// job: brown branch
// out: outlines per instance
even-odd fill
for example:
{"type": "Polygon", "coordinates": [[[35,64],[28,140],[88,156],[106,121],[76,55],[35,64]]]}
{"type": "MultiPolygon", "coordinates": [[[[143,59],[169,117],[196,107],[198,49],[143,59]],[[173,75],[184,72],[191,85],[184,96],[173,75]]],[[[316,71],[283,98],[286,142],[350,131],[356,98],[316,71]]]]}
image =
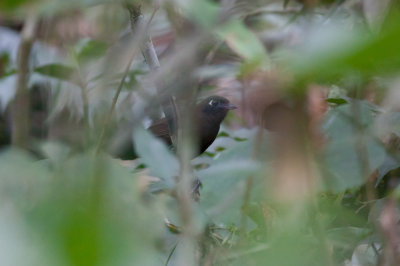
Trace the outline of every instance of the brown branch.
{"type": "Polygon", "coordinates": [[[17,81],[15,91],[15,97],[12,106],[12,144],[17,147],[25,149],[28,147],[29,131],[29,107],[30,103],[29,98],[29,94],[27,88],[27,84],[29,80],[29,58],[36,35],[37,23],[36,15],[30,14],[26,20],[21,35],[20,45],[18,49],[17,66],[18,73],[17,76],[17,81]]]}
{"type": "Polygon", "coordinates": [[[380,221],[381,228],[386,241],[385,246],[385,254],[388,265],[400,265],[400,237],[398,227],[398,213],[395,200],[393,197],[389,197],[387,201],[381,214],[380,221]]]}

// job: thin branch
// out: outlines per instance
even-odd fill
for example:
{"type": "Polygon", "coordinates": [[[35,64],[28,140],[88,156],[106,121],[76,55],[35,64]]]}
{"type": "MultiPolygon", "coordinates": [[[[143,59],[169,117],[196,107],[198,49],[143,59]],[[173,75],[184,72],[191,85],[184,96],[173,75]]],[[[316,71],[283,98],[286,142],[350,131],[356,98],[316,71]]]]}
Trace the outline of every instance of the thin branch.
{"type": "MultiPolygon", "coordinates": [[[[120,82],[112,100],[112,104],[105,118],[97,145],[96,150],[96,155],[100,152],[103,144],[105,135],[111,121],[112,116],[115,110],[116,104],[118,100],[121,91],[127,77],[133,60],[136,55],[136,49],[134,49],[126,67],[120,82]]],[[[135,6],[137,7],[132,9],[131,14],[132,19],[131,23],[139,23],[139,16],[141,16],[140,11],[140,6],[135,6]]],[[[158,8],[154,8],[154,9],[150,18],[147,22],[144,28],[144,32],[147,32],[156,12],[157,12],[158,8]]],[[[152,62],[157,63],[159,68],[159,62],[156,54],[152,62]]],[[[139,38],[142,38],[142,34],[138,35],[139,38]]],[[[156,68],[154,63],[152,69],[156,68]]],[[[140,31],[136,33],[141,33],[140,31]]],[[[151,44],[154,50],[152,43],[151,44]]]]}
{"type": "Polygon", "coordinates": [[[15,91],[15,98],[12,107],[12,144],[17,147],[26,149],[28,145],[29,133],[29,94],[27,89],[27,85],[29,78],[29,58],[36,35],[37,25],[37,19],[35,15],[29,14],[22,31],[20,43],[18,50],[17,67],[18,71],[17,80],[15,91]]]}
{"type": "Polygon", "coordinates": [[[112,101],[112,104],[107,114],[102,127],[101,132],[98,143],[97,144],[96,150],[96,154],[99,154],[101,150],[103,144],[106,131],[110,123],[113,114],[115,109],[116,104],[123,86],[128,75],[130,67],[134,58],[135,54],[132,54],[131,58],[129,60],[119,84],[112,101]]]}
{"type": "Polygon", "coordinates": [[[179,242],[177,242],[173,247],[170,252],[166,261],[165,266],[168,266],[168,264],[171,258],[174,253],[179,242]]]}
{"type": "MultiPolygon", "coordinates": [[[[138,32],[143,32],[144,36],[144,41],[140,48],[143,55],[146,61],[149,66],[151,71],[156,72],[160,65],[151,37],[148,32],[148,24],[144,26],[143,17],[141,10],[141,4],[132,4],[126,6],[130,14],[131,25],[132,31],[135,35],[138,32]]],[[[161,105],[168,122],[168,126],[172,142],[175,146],[176,141],[177,116],[177,112],[175,102],[172,96],[170,96],[167,101],[161,102],[161,105]]],[[[156,87],[159,95],[162,95],[161,87],[157,86],[156,87]]],[[[157,9],[156,7],[153,12],[152,17],[157,9]]]]}

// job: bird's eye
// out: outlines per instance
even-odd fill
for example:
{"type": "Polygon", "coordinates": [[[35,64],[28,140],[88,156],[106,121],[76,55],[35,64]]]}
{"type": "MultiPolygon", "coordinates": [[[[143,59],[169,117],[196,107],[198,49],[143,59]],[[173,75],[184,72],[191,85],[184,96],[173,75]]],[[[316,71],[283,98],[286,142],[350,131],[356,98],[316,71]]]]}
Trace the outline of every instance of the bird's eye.
{"type": "Polygon", "coordinates": [[[214,100],[210,100],[209,105],[211,106],[215,106],[219,103],[218,102],[214,100]]]}

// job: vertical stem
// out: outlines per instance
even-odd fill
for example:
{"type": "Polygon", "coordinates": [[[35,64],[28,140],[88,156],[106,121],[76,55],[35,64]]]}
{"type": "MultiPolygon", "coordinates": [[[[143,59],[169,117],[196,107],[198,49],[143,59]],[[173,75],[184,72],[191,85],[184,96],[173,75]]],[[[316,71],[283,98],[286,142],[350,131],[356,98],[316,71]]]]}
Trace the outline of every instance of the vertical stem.
{"type": "MultiPolygon", "coordinates": [[[[184,98],[185,106],[178,112],[172,95],[166,100],[162,99],[161,105],[168,122],[168,127],[172,142],[178,149],[178,153],[180,161],[180,179],[177,185],[177,199],[179,204],[183,230],[180,243],[181,243],[177,256],[178,265],[186,266],[195,265],[195,249],[196,241],[194,224],[193,220],[192,199],[190,191],[192,178],[193,176],[190,162],[193,152],[193,140],[190,133],[192,128],[191,119],[192,110],[193,94],[193,90],[188,90],[184,98]],[[176,139],[180,143],[176,146],[176,139]],[[179,128],[177,125],[179,121],[179,128]]],[[[144,38],[141,47],[141,51],[152,72],[159,70],[160,64],[150,36],[148,32],[148,24],[144,26],[140,3],[126,6],[130,13],[131,26],[134,34],[140,38],[144,38]]],[[[163,95],[160,86],[156,86],[159,95],[163,95]]]]}
{"type": "Polygon", "coordinates": [[[135,52],[130,58],[128,63],[125,69],[123,76],[115,93],[113,99],[112,104],[109,111],[106,116],[104,122],[97,145],[96,150],[96,155],[97,153],[98,155],[101,150],[104,140],[105,135],[107,128],[111,121],[112,116],[114,112],[117,101],[121,91],[124,83],[129,72],[129,70],[135,55],[135,52]]]}
{"type": "MultiPolygon", "coordinates": [[[[145,24],[143,18],[141,11],[141,4],[132,4],[126,6],[130,14],[131,28],[133,33],[139,37],[137,38],[143,38],[143,42],[140,48],[143,55],[151,71],[156,71],[160,66],[159,60],[153,45],[151,36],[148,31],[149,23],[145,24]]],[[[168,128],[171,136],[171,140],[174,145],[176,141],[177,116],[177,112],[175,102],[171,95],[166,101],[164,99],[161,103],[162,108],[168,122],[168,128]]],[[[156,86],[159,95],[163,95],[160,87],[156,86]]],[[[153,12],[152,17],[153,17],[158,8],[155,8],[153,12]]]]}
{"type": "Polygon", "coordinates": [[[31,51],[35,38],[37,26],[36,16],[31,14],[28,17],[23,28],[17,57],[17,68],[18,72],[15,93],[15,98],[12,107],[12,145],[25,149],[28,147],[29,131],[29,107],[30,103],[29,98],[29,94],[27,89],[27,85],[29,78],[29,60],[31,51]]]}
{"type": "Polygon", "coordinates": [[[84,131],[85,137],[84,144],[87,149],[89,147],[90,139],[90,135],[89,116],[89,108],[88,99],[86,91],[86,85],[82,85],[80,89],[81,89],[81,94],[83,109],[83,113],[84,131]]]}
{"type": "Polygon", "coordinates": [[[193,102],[192,98],[194,94],[192,90],[188,90],[184,99],[185,104],[177,112],[180,125],[177,132],[178,146],[178,152],[180,163],[179,181],[177,185],[177,198],[180,209],[180,214],[183,230],[181,238],[181,248],[178,253],[178,266],[185,266],[196,265],[195,253],[196,247],[196,232],[193,219],[194,214],[193,209],[193,201],[191,193],[191,186],[193,178],[193,172],[191,166],[191,159],[193,156],[194,147],[192,129],[193,129],[192,120],[193,112],[191,102],[193,102]]]}

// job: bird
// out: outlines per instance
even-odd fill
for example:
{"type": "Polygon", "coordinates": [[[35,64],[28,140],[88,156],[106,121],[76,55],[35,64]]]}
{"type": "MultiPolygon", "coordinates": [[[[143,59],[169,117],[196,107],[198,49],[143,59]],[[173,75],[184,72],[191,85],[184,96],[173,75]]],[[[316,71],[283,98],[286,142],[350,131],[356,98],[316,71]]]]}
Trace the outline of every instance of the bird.
{"type": "MultiPolygon", "coordinates": [[[[230,103],[229,100],[221,96],[214,95],[206,98],[196,105],[194,109],[193,130],[196,134],[195,139],[196,140],[195,147],[194,158],[201,154],[213,143],[217,136],[222,122],[226,116],[229,110],[237,109],[235,108],[237,107],[230,103]]],[[[109,148],[109,153],[114,157],[123,160],[132,160],[137,158],[132,138],[126,137],[132,134],[124,134],[125,136],[120,140],[118,145],[109,148]]],[[[166,116],[154,122],[146,129],[173,150],[174,149],[166,116]]]]}
{"type": "MultiPolygon", "coordinates": [[[[193,155],[196,157],[201,154],[213,143],[217,136],[220,129],[220,126],[229,111],[238,108],[229,102],[229,100],[221,96],[214,95],[208,97],[200,102],[194,109],[194,119],[192,124],[196,137],[197,142],[195,144],[196,149],[193,155]]],[[[151,125],[148,129],[153,135],[161,140],[171,148],[173,145],[166,116],[151,125]]],[[[194,200],[197,201],[200,199],[200,189],[202,186],[202,182],[197,178],[195,178],[192,183],[191,193],[194,200]]]]}
{"type": "MultiPolygon", "coordinates": [[[[220,128],[220,126],[229,111],[238,108],[223,96],[214,95],[206,98],[194,107],[194,118],[193,123],[194,131],[197,135],[196,152],[195,150],[194,156],[196,157],[201,154],[213,143],[217,136],[220,128]]],[[[167,120],[165,117],[153,123],[148,129],[153,135],[163,141],[167,146],[172,147],[171,135],[169,129],[167,120]]]]}

